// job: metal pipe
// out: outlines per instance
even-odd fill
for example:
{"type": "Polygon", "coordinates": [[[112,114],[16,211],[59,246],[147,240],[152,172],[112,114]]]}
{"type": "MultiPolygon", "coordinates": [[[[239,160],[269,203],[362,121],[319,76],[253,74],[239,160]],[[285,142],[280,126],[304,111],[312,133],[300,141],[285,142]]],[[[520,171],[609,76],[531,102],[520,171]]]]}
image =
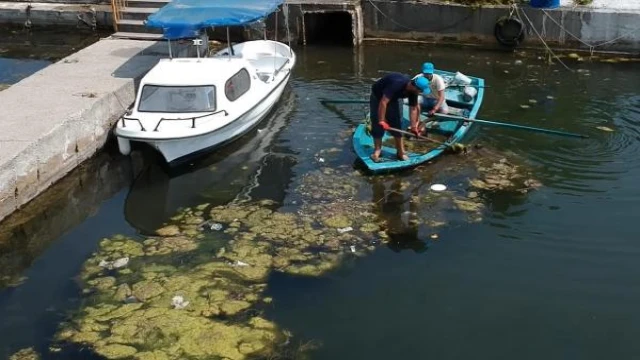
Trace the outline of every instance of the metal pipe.
{"type": "Polygon", "coordinates": [[[228,54],[230,59],[231,55],[235,55],[234,52],[232,45],[231,47],[230,35],[230,31],[228,26],[226,29],[227,34],[227,38],[228,46],[230,50],[228,54]]]}

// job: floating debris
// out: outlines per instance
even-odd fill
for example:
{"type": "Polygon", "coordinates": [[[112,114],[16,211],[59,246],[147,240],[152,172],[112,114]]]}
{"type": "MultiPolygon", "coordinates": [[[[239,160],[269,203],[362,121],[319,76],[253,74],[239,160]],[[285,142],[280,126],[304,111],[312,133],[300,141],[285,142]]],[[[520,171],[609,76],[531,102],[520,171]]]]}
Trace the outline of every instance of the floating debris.
{"type": "MultiPolygon", "coordinates": [[[[273,271],[304,276],[320,276],[370,253],[390,240],[396,225],[383,215],[385,206],[396,201],[392,196],[402,196],[411,208],[398,210],[399,226],[428,227],[431,240],[439,239],[435,229],[452,223],[448,215],[453,212],[464,221],[480,221],[484,206],[480,196],[470,196],[473,193],[522,187],[521,182],[526,174],[507,161],[473,154],[487,151],[476,147],[469,156],[453,157],[472,165],[477,177],[470,181],[468,193],[464,193],[465,182],[455,183],[464,190],[439,193],[447,188],[443,183],[417,188],[413,182],[382,177],[373,187],[374,199],[359,200],[363,191],[371,189],[371,184],[349,166],[326,167],[304,174],[294,191],[300,205],[291,213],[290,207],[268,200],[180,209],[160,231],[162,237],[137,238],[118,235],[100,241],[98,251],[84,263],[80,279],[87,296],[84,307],[58,329],[55,340],[85,345],[106,358],[164,359],[221,358],[237,360],[256,358],[284,358],[280,353],[284,347],[296,344],[289,331],[255,314],[274,300],[266,295],[267,281],[273,271]],[[100,261],[125,258],[134,260],[129,267],[108,274],[100,261]],[[217,224],[222,231],[202,234],[217,224]]],[[[525,186],[536,186],[531,178],[525,186]]]]}
{"type": "Polygon", "coordinates": [[[342,234],[343,233],[349,232],[354,230],[353,229],[350,225],[349,227],[341,228],[340,227],[337,231],[342,234]]]}
{"type": "Polygon", "coordinates": [[[548,95],[546,98],[549,100],[551,100],[555,99],[554,96],[548,95]]]}
{"type": "Polygon", "coordinates": [[[110,261],[102,260],[99,262],[99,266],[110,270],[119,268],[123,267],[127,265],[129,261],[129,257],[124,257],[118,259],[114,261],[110,261]]]}
{"type": "Polygon", "coordinates": [[[611,128],[604,126],[597,126],[596,128],[603,131],[609,132],[613,132],[614,130],[611,128]]]}
{"type": "Polygon", "coordinates": [[[537,100],[533,99],[529,99],[529,103],[532,104],[536,104],[538,103],[537,100]]]}
{"type": "Polygon", "coordinates": [[[525,109],[529,109],[530,107],[530,106],[526,104],[522,104],[521,106],[520,104],[520,108],[525,109]]]}
{"type": "Polygon", "coordinates": [[[189,305],[189,301],[185,301],[183,297],[178,295],[177,295],[172,298],[172,305],[174,308],[175,309],[183,309],[187,306],[189,305]]]}
{"type": "Polygon", "coordinates": [[[219,223],[214,223],[210,225],[210,229],[215,231],[219,231],[223,229],[223,225],[219,223]]]}

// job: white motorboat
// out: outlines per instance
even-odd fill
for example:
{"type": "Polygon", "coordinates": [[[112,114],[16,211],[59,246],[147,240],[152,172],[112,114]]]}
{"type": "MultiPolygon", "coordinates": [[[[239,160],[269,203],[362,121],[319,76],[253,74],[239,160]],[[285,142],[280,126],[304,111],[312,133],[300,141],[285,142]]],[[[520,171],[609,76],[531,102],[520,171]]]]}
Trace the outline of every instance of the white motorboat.
{"type": "MultiPolygon", "coordinates": [[[[279,100],[295,66],[296,58],[290,46],[281,42],[269,40],[256,40],[232,45],[209,56],[199,56],[162,59],[142,78],[133,107],[117,122],[114,132],[117,137],[120,152],[126,155],[130,154],[132,141],[147,143],[159,151],[168,163],[176,163],[190,156],[206,151],[234,140],[251,130],[267,116],[279,100]]],[[[183,11],[187,5],[199,19],[195,24],[203,26],[202,18],[211,5],[199,0],[174,0],[149,18],[148,25],[162,26],[170,47],[170,40],[184,37],[185,29],[191,30],[196,26],[188,23],[189,16],[183,17],[177,25],[170,22],[175,17],[177,11],[183,11]]],[[[229,14],[237,17],[242,10],[243,2],[255,4],[253,0],[238,0],[228,4],[218,4],[230,13],[221,17],[219,9],[212,11],[212,17],[204,24],[208,26],[232,23],[237,26],[239,20],[230,23],[229,14]]],[[[200,46],[203,40],[195,39],[194,46],[200,46]]],[[[268,5],[279,5],[275,2],[264,1],[268,5]]],[[[265,10],[273,10],[272,6],[265,6],[265,10]]],[[[198,33],[191,31],[192,37],[198,33]]]]}

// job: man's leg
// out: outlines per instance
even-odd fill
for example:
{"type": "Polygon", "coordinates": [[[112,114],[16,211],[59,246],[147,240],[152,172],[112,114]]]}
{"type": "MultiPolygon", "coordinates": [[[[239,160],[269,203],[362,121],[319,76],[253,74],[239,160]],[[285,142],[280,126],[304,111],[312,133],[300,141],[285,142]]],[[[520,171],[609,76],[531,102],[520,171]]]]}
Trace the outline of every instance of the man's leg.
{"type": "MultiPolygon", "coordinates": [[[[393,102],[390,102],[387,109],[387,118],[390,126],[397,129],[402,129],[402,104],[401,100],[393,102]]],[[[394,138],[396,147],[397,154],[397,158],[403,160],[408,159],[405,154],[403,135],[399,133],[391,131],[391,133],[394,138]]]]}
{"type": "Polygon", "coordinates": [[[442,104],[439,110],[437,111],[438,113],[447,114],[449,113],[449,108],[447,103],[445,99],[442,104]]]}
{"type": "Polygon", "coordinates": [[[372,160],[377,162],[380,156],[382,144],[382,137],[384,136],[385,130],[379,125],[378,120],[378,113],[379,101],[372,93],[370,96],[370,109],[371,131],[371,135],[374,141],[374,151],[371,156],[372,160]]]}

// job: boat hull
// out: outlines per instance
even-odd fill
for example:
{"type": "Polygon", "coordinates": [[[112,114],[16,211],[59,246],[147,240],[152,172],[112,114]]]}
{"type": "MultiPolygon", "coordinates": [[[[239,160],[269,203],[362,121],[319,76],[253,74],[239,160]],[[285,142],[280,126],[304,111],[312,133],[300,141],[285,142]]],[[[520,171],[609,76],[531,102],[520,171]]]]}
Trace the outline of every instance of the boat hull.
{"type": "Polygon", "coordinates": [[[160,152],[164,157],[166,162],[172,164],[180,163],[190,157],[195,156],[203,152],[212,150],[230,142],[247,133],[261,122],[271,111],[277,103],[281,96],[291,75],[287,75],[264,99],[247,112],[226,126],[206,134],[199,135],[194,137],[167,140],[149,141],[145,141],[160,152]]]}
{"type": "MultiPolygon", "coordinates": [[[[370,173],[377,174],[405,170],[432,161],[444,153],[450,146],[463,140],[473,126],[473,123],[440,118],[440,129],[448,130],[450,136],[443,145],[438,145],[426,153],[407,153],[409,160],[397,160],[395,147],[383,146],[378,163],[371,159],[374,149],[373,139],[368,133],[366,124],[361,124],[357,126],[352,137],[353,148],[359,159],[370,173]]],[[[449,107],[460,111],[460,115],[473,119],[479,110],[483,99],[484,89],[484,79],[472,77],[472,84],[479,89],[473,101],[465,101],[463,89],[447,89],[445,93],[449,107]]],[[[409,128],[409,106],[405,102],[403,109],[402,129],[409,128]]],[[[451,77],[455,76],[454,73],[435,70],[441,75],[451,77]]],[[[390,139],[391,135],[387,132],[384,136],[383,141],[390,139]]],[[[426,122],[427,117],[422,113],[420,121],[426,122]]]]}
{"type": "MultiPolygon", "coordinates": [[[[120,151],[124,155],[130,154],[132,142],[144,143],[157,150],[168,164],[176,165],[231,142],[245,134],[258,125],[271,111],[279,100],[291,76],[292,70],[296,62],[296,56],[286,44],[268,40],[257,40],[236,44],[213,55],[202,59],[189,58],[182,60],[163,59],[143,79],[134,104],[129,112],[119,120],[114,129],[120,151]],[[143,99],[143,93],[146,85],[155,86],[186,87],[209,86],[215,89],[215,102],[217,111],[211,113],[203,112],[168,113],[163,106],[162,93],[155,98],[153,91],[143,99]],[[242,90],[243,83],[229,83],[230,79],[242,74],[244,70],[250,80],[244,82],[250,84],[239,97],[233,98],[233,89],[238,87],[242,90]],[[142,98],[151,109],[161,108],[161,111],[141,110],[142,98]],[[208,78],[203,78],[198,74],[205,74],[208,78]]],[[[208,101],[201,94],[199,99],[195,93],[191,98],[183,97],[178,100],[189,104],[195,101],[208,101]]],[[[169,98],[175,102],[176,96],[169,98]]]]}

